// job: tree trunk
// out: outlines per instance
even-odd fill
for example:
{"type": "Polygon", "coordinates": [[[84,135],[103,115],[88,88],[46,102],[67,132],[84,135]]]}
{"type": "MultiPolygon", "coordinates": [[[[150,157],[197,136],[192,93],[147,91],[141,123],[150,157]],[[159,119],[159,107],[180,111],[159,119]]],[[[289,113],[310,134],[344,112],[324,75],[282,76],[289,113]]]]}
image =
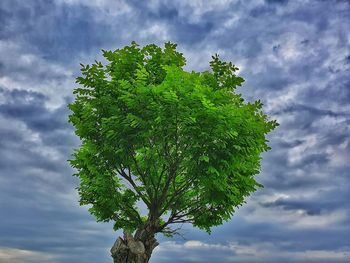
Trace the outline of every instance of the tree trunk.
{"type": "Polygon", "coordinates": [[[140,229],[135,232],[134,238],[129,232],[124,231],[124,238],[118,237],[118,238],[111,249],[111,253],[114,263],[148,263],[152,253],[153,249],[159,244],[155,238],[154,233],[150,232],[145,229],[140,229]]]}

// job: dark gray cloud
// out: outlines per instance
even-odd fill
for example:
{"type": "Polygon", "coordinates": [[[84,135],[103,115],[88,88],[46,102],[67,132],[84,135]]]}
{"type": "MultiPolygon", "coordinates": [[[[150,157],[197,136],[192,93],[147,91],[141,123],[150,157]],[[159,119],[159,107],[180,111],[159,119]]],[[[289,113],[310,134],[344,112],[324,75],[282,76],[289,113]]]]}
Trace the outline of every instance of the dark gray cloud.
{"type": "Polygon", "coordinates": [[[47,99],[44,94],[41,93],[23,90],[15,90],[10,91],[0,90],[5,99],[5,103],[0,106],[0,111],[3,116],[14,119],[22,121],[32,130],[45,134],[57,129],[67,129],[70,127],[67,121],[68,109],[66,105],[62,105],[62,107],[51,112],[46,109],[44,104],[47,99]]]}
{"type": "MultiPolygon", "coordinates": [[[[104,258],[106,262],[108,258],[107,247],[114,241],[105,237],[105,233],[110,229],[111,225],[98,225],[88,213],[86,208],[80,208],[74,188],[77,184],[77,180],[70,175],[74,172],[66,162],[73,148],[77,146],[79,142],[72,133],[72,129],[63,118],[67,117],[66,104],[55,110],[48,110],[44,105],[46,97],[43,93],[15,90],[10,91],[2,89],[2,94],[5,101],[0,107],[1,138],[0,143],[1,169],[0,188],[1,196],[0,207],[2,211],[0,218],[1,223],[0,230],[1,234],[0,239],[1,247],[15,249],[6,252],[11,255],[22,253],[18,249],[30,251],[28,262],[39,262],[40,260],[54,262],[87,262],[91,260],[97,261],[104,258]],[[82,254],[82,250],[91,247],[82,254]],[[95,255],[99,250],[101,255],[95,255]],[[96,239],[100,241],[96,245],[96,239]],[[77,231],[81,233],[76,236],[77,231]]],[[[1,256],[7,251],[1,248],[0,261],[6,260],[1,256]]],[[[19,262],[27,262],[25,258],[18,258],[19,262]]],[[[14,260],[5,262],[18,262],[14,260]]]]}
{"type": "Polygon", "coordinates": [[[288,0],[265,0],[266,3],[271,4],[287,4],[288,2],[288,0]]]}
{"type": "Polygon", "coordinates": [[[255,1],[155,1],[62,0],[34,1],[5,0],[0,3],[0,178],[0,262],[50,262],[59,263],[82,262],[110,262],[109,248],[120,233],[114,233],[110,224],[96,223],[85,207],[79,207],[75,187],[79,184],[67,162],[73,150],[79,143],[72,127],[67,123],[69,111],[66,105],[72,98],[72,90],[76,85],[73,78],[79,74],[79,62],[88,63],[101,58],[100,49],[117,49],[134,40],[141,44],[154,43],[161,45],[168,40],[176,42],[188,61],[188,70],[207,70],[210,56],[217,52],[224,59],[236,64],[246,81],[240,91],[248,101],[262,99],[265,111],[281,124],[269,137],[272,150],[263,155],[262,171],[258,178],[265,186],[248,199],[246,205],[238,210],[232,220],[214,229],[211,236],[188,226],[184,226],[185,241],[180,236],[173,239],[158,236],[161,243],[151,260],[158,263],[171,262],[350,262],[349,172],[350,140],[350,104],[349,1],[279,1],[275,0],[255,1]]]}
{"type": "Polygon", "coordinates": [[[4,22],[0,36],[4,39],[9,39],[26,43],[28,50],[39,52],[43,58],[60,62],[68,60],[82,52],[88,52],[94,49],[100,49],[103,43],[111,41],[111,34],[104,34],[109,31],[109,26],[103,23],[99,24],[95,23],[94,14],[94,10],[80,5],[62,5],[58,8],[57,4],[53,1],[26,1],[26,4],[21,1],[2,1],[2,12],[8,17],[4,22]]]}

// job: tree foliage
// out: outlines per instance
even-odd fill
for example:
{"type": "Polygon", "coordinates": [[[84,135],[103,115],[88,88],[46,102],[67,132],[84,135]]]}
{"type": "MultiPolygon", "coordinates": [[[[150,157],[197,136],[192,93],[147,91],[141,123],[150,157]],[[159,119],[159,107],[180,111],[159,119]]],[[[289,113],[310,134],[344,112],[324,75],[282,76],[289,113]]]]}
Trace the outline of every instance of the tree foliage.
{"type": "Polygon", "coordinates": [[[80,178],[79,192],[81,205],[91,205],[90,212],[100,221],[114,221],[114,228],[133,231],[152,221],[157,222],[156,232],[169,233],[169,224],[188,222],[199,228],[210,232],[210,228],[221,224],[232,216],[236,208],[244,203],[244,198],[261,186],[254,178],[260,171],[261,153],[270,149],[265,136],[278,125],[275,121],[269,121],[267,116],[262,112],[262,104],[259,100],[252,103],[245,103],[241,95],[234,91],[245,81],[234,73],[239,69],[234,65],[220,60],[218,55],[214,55],[210,63],[211,70],[202,72],[187,72],[182,69],[186,62],[182,53],[176,52],[176,43],[165,43],[164,49],[153,44],[141,48],[133,41],[131,45],[114,51],[103,51],[103,55],[108,62],[104,65],[98,61],[90,65],[81,65],[81,75],[75,80],[80,86],[74,89],[75,101],[68,106],[73,113],[68,117],[81,141],[81,145],[74,153],[70,163],[77,171],[75,175],[80,178]],[[149,213],[143,216],[137,208],[137,201],[141,201],[147,206],[149,213]]]}

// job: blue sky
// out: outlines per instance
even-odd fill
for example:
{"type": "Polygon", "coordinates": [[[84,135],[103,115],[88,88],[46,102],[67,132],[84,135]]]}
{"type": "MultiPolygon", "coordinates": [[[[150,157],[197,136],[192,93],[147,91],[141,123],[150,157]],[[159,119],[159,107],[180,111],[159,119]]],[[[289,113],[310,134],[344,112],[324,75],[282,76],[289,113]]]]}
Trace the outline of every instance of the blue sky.
{"type": "Polygon", "coordinates": [[[180,237],[172,239],[157,236],[161,244],[155,250],[151,261],[155,263],[190,262],[278,262],[293,263],[316,262],[350,262],[350,57],[350,2],[338,0],[259,0],[252,1],[226,0],[211,1],[197,0],[186,1],[52,0],[1,0],[0,5],[0,240],[0,263],[7,263],[79,263],[112,262],[108,252],[120,232],[114,232],[110,223],[96,223],[85,207],[79,207],[75,188],[78,184],[77,178],[72,177],[73,170],[66,161],[79,141],[67,119],[69,112],[65,105],[73,99],[72,92],[80,68],[79,63],[89,63],[101,58],[101,49],[117,49],[129,44],[134,40],[142,46],[151,43],[162,45],[167,41],[175,42],[188,60],[186,70],[202,71],[208,69],[211,55],[218,53],[223,60],[231,61],[240,68],[239,74],[247,80],[239,90],[247,100],[262,99],[266,113],[281,124],[269,137],[272,151],[263,154],[262,171],[257,179],[266,186],[252,195],[245,206],[239,209],[230,221],[214,229],[210,236],[189,226],[184,226],[185,240],[180,237]]]}

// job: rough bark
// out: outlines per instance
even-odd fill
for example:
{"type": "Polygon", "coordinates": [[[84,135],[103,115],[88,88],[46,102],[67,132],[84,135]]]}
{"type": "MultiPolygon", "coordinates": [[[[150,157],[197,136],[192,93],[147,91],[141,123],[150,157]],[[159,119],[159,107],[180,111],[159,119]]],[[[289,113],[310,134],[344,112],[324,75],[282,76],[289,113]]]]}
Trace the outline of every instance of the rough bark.
{"type": "Polygon", "coordinates": [[[159,244],[155,238],[155,234],[147,229],[141,229],[137,230],[134,236],[124,230],[124,238],[118,237],[118,238],[111,249],[111,253],[114,263],[148,263],[152,253],[153,249],[159,244]]]}

